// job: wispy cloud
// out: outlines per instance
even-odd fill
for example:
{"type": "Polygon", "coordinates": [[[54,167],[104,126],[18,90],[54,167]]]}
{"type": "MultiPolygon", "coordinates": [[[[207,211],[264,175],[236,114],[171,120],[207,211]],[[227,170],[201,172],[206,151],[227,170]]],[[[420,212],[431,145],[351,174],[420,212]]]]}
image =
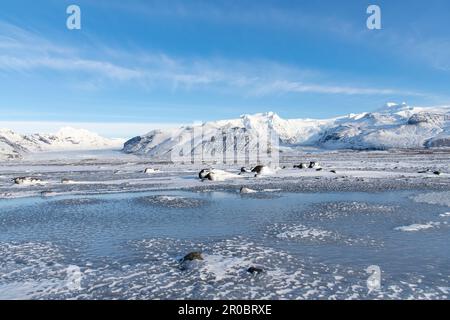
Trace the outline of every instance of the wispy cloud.
{"type": "Polygon", "coordinates": [[[42,56],[43,57],[13,57],[5,55],[0,55],[0,69],[12,71],[12,70],[21,71],[31,71],[35,69],[49,69],[57,71],[73,71],[86,72],[108,77],[108,78],[120,80],[140,79],[143,75],[140,71],[116,65],[108,62],[84,59],[76,58],[66,58],[42,56]]]}
{"type": "Polygon", "coordinates": [[[396,95],[419,96],[425,95],[422,93],[391,89],[375,88],[359,87],[345,86],[327,85],[309,84],[298,82],[285,81],[276,81],[259,88],[253,93],[258,94],[283,93],[283,92],[292,93],[309,93],[332,94],[359,95],[396,95]]]}
{"type": "Polygon", "coordinates": [[[397,94],[411,96],[423,94],[407,90],[392,88],[380,88],[369,86],[359,86],[345,85],[342,80],[337,84],[324,72],[296,67],[265,60],[240,61],[214,58],[183,59],[160,53],[139,52],[139,50],[131,52],[102,47],[89,48],[102,59],[96,59],[79,49],[57,44],[41,36],[12,25],[0,22],[0,49],[0,72],[34,72],[38,73],[42,70],[58,71],[64,77],[84,73],[83,82],[75,87],[94,89],[97,83],[104,83],[100,79],[112,81],[131,82],[149,89],[158,88],[173,90],[204,90],[224,92],[246,96],[251,95],[259,96],[285,93],[298,94],[307,93],[345,95],[382,95],[387,96],[397,94]]]}
{"type": "Polygon", "coordinates": [[[0,22],[0,63],[0,70],[9,71],[31,72],[37,69],[48,69],[63,72],[84,72],[113,79],[122,80],[126,80],[137,79],[143,76],[138,70],[106,61],[83,58],[78,50],[62,45],[55,44],[41,36],[4,22],[0,22]]]}

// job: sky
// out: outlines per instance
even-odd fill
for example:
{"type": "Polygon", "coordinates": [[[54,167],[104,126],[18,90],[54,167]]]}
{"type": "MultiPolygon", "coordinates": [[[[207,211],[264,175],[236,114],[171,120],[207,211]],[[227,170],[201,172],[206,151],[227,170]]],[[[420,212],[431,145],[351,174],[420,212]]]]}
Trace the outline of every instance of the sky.
{"type": "Polygon", "coordinates": [[[387,102],[404,102],[416,106],[450,105],[450,2],[446,0],[371,1],[353,0],[240,1],[150,0],[39,0],[13,0],[0,3],[0,125],[26,133],[42,131],[53,132],[63,125],[88,128],[110,137],[131,137],[158,128],[194,122],[236,118],[243,114],[272,111],[284,118],[326,118],[378,109],[387,102]],[[369,30],[366,25],[367,7],[373,3],[381,8],[382,30],[369,30]],[[73,3],[81,8],[81,30],[68,30],[66,8],[73,3]]]}

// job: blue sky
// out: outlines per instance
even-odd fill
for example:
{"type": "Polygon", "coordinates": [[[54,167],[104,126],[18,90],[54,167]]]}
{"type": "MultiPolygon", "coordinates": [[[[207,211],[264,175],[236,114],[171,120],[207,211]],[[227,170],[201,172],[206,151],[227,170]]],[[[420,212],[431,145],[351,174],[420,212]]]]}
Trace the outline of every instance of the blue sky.
{"type": "Polygon", "coordinates": [[[158,126],[237,117],[242,114],[273,111],[286,118],[322,118],[377,109],[389,100],[423,106],[450,105],[450,2],[446,0],[408,1],[368,1],[354,0],[336,1],[188,1],[45,0],[35,1],[14,0],[0,2],[0,124],[24,131],[52,129],[63,124],[79,124],[92,129],[98,125],[100,133],[110,136],[129,136],[142,133],[158,126]],[[371,4],[380,5],[382,12],[382,30],[367,30],[366,25],[366,8],[371,4]],[[66,7],[71,4],[80,5],[82,13],[82,30],[66,29],[66,7]]]}

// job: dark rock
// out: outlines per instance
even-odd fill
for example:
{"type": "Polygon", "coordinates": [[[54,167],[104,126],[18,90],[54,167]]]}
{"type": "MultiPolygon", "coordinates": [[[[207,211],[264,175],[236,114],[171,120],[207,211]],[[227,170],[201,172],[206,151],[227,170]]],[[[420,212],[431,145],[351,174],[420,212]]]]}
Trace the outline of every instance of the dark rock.
{"type": "Polygon", "coordinates": [[[199,174],[199,178],[202,179],[206,179],[210,172],[210,170],[206,169],[204,169],[200,171],[199,174]]]}
{"type": "Polygon", "coordinates": [[[252,274],[258,274],[263,272],[264,271],[263,269],[258,267],[252,267],[254,266],[250,267],[247,269],[247,273],[248,272],[252,274]]]}
{"type": "Polygon", "coordinates": [[[181,261],[182,262],[197,260],[203,260],[203,258],[201,252],[191,252],[186,255],[185,255],[181,261]]]}
{"type": "Polygon", "coordinates": [[[319,168],[320,166],[317,162],[313,161],[312,160],[309,164],[308,168],[311,169],[319,168]]]}
{"type": "Polygon", "coordinates": [[[263,171],[264,166],[262,165],[258,165],[256,166],[253,168],[252,168],[251,172],[253,173],[257,173],[257,174],[261,173],[262,169],[263,171]]]}
{"type": "Polygon", "coordinates": [[[439,171],[434,171],[433,174],[437,175],[441,175],[441,172],[439,171]]]}

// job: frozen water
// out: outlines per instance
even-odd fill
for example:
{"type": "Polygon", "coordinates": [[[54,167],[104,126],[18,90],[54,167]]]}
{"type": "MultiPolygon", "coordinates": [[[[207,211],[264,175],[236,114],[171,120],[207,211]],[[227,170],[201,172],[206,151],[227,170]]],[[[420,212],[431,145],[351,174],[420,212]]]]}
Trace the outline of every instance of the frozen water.
{"type": "Polygon", "coordinates": [[[284,193],[274,198],[243,197],[235,192],[181,192],[174,191],[84,196],[4,200],[0,202],[0,298],[60,299],[65,298],[90,299],[208,299],[216,298],[267,299],[305,299],[428,298],[447,299],[449,274],[450,253],[446,249],[450,239],[448,225],[443,223],[437,228],[430,228],[425,232],[398,232],[395,228],[438,217],[431,205],[412,202],[413,192],[389,192],[376,194],[354,193],[322,193],[318,194],[284,193]],[[366,268],[373,264],[381,266],[383,274],[381,291],[369,293],[366,284],[367,277],[366,268]],[[190,263],[182,269],[178,258],[191,251],[201,251],[205,260],[190,263]],[[251,265],[265,269],[263,273],[254,276],[246,271],[251,265]]]}
{"type": "MultiPolygon", "coordinates": [[[[450,264],[448,204],[450,185],[448,152],[397,152],[306,154],[284,159],[287,168],[269,176],[241,176],[220,181],[200,181],[197,174],[202,167],[152,163],[145,159],[110,151],[93,151],[83,155],[68,153],[59,158],[42,154],[37,158],[0,164],[0,299],[206,299],[215,298],[234,299],[449,299],[450,264]],[[382,269],[382,288],[369,294],[366,284],[368,276],[366,268],[376,264],[382,269]],[[323,171],[292,169],[293,163],[310,161],[322,163],[323,171]],[[16,185],[11,179],[23,176],[37,177],[46,183],[37,185],[16,185]],[[201,251],[204,259],[180,265],[179,259],[192,251],[201,251]],[[264,272],[255,275],[246,271],[251,266],[262,268],[264,272]],[[238,193],[243,186],[257,192],[247,194],[238,193]],[[158,169],[150,175],[143,172],[148,167],[158,169]],[[433,169],[443,173],[439,176],[432,174],[433,169]],[[62,183],[63,179],[71,180],[70,184],[62,183]]],[[[239,172],[240,167],[218,166],[232,177],[239,172]]]]}
{"type": "Polygon", "coordinates": [[[435,204],[450,207],[450,191],[446,192],[434,192],[430,193],[420,194],[414,197],[414,200],[418,202],[422,202],[431,204],[435,204]]]}

